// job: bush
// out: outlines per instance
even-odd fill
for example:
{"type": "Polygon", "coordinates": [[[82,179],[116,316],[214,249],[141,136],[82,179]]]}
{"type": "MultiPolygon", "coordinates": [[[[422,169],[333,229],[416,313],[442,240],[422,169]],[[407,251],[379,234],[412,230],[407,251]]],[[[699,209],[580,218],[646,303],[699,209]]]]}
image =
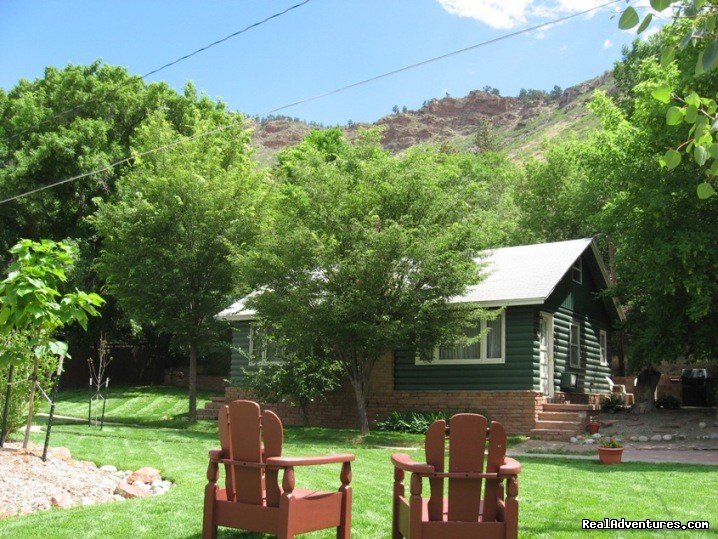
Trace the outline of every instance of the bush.
{"type": "MultiPolygon", "coordinates": [[[[433,412],[422,412],[418,411],[406,412],[402,412],[394,411],[384,419],[375,422],[376,429],[380,431],[386,431],[425,434],[432,423],[438,420],[445,420],[448,427],[450,419],[454,412],[445,411],[433,412]]],[[[481,412],[475,412],[484,414],[481,412]]]]}
{"type": "MultiPolygon", "coordinates": [[[[0,337],[0,346],[6,350],[12,348],[18,357],[25,356],[25,360],[17,361],[14,369],[13,382],[8,417],[8,430],[6,438],[12,433],[24,426],[27,416],[27,410],[31,386],[32,362],[30,356],[32,352],[23,346],[27,341],[14,335],[0,337]]],[[[38,379],[42,388],[49,394],[52,374],[57,366],[57,358],[53,356],[46,356],[39,361],[38,372],[38,379]]],[[[0,369],[0,422],[2,419],[2,415],[5,405],[8,372],[9,367],[0,369]]]]}
{"type": "Polygon", "coordinates": [[[656,400],[655,406],[660,409],[673,410],[679,409],[681,406],[681,401],[675,397],[671,395],[665,395],[656,400]]]}
{"type": "Polygon", "coordinates": [[[615,413],[624,409],[625,409],[625,404],[620,395],[613,394],[605,400],[601,405],[602,412],[615,413]]]}

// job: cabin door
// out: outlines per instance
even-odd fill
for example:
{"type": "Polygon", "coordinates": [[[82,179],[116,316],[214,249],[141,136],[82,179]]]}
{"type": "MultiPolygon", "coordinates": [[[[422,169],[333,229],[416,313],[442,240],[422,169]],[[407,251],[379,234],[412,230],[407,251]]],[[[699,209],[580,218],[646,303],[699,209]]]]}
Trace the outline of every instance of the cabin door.
{"type": "Polygon", "coordinates": [[[540,370],[540,384],[541,390],[546,397],[554,397],[554,378],[553,343],[553,315],[549,313],[540,313],[539,330],[539,348],[540,370]]]}

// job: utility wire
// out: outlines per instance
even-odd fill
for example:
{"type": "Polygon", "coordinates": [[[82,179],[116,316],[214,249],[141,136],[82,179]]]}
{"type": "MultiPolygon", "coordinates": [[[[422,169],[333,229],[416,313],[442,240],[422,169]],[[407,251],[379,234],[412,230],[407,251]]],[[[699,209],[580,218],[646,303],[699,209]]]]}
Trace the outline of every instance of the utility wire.
{"type": "MultiPolygon", "coordinates": [[[[578,17],[626,0],[612,0],[589,9],[516,31],[479,43],[409,65],[319,94],[283,105],[270,110],[264,114],[267,115],[342,92],[388,77],[477,49],[489,45],[578,17]]],[[[236,122],[219,126],[213,129],[195,134],[152,149],[129,156],[99,169],[83,173],[39,187],[29,191],[0,200],[1,205],[26,196],[77,180],[111,170],[116,167],[129,162],[136,158],[166,150],[191,141],[218,133],[237,126],[236,122]]]]}
{"type": "MultiPolygon", "coordinates": [[[[166,69],[229,40],[264,24],[302,6],[310,2],[312,0],[304,0],[289,7],[284,10],[273,14],[261,20],[251,24],[241,29],[169,62],[138,77],[143,80],[166,69]]],[[[59,112],[43,120],[36,127],[26,129],[9,137],[8,140],[13,140],[20,136],[36,129],[49,121],[80,110],[90,104],[99,101],[99,98],[94,98],[74,107],[59,112]]],[[[136,80],[134,77],[119,85],[117,89],[121,88],[129,82],[136,80]]]]}

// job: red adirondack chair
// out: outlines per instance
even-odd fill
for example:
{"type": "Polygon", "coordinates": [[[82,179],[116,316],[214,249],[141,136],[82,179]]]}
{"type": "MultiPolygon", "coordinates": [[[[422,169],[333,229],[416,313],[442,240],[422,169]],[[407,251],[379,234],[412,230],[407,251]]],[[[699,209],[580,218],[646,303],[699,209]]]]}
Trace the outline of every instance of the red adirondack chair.
{"type": "Polygon", "coordinates": [[[261,412],[259,404],[251,401],[237,400],[221,408],[219,416],[219,433],[221,449],[210,451],[205,492],[203,534],[204,539],[215,538],[218,525],[277,535],[281,539],[290,538],[302,533],[336,527],[338,538],[348,539],[350,535],[352,493],[350,488],[352,454],[339,454],[316,457],[282,458],[283,426],[277,415],[267,410],[261,412]],[[295,489],[294,467],[320,465],[341,462],[341,487],[336,492],[295,489]],[[225,488],[218,488],[217,483],[220,463],[225,467],[225,488]],[[278,481],[279,470],[284,470],[281,488],[278,481]]]}
{"type": "Polygon", "coordinates": [[[518,475],[522,466],[513,459],[505,457],[507,438],[503,426],[494,420],[488,430],[486,417],[475,414],[456,414],[451,419],[449,433],[444,420],[435,421],[427,431],[425,445],[426,463],[413,462],[407,454],[396,454],[391,457],[394,467],[393,538],[427,539],[446,538],[516,538],[518,534],[518,475]],[[410,497],[405,497],[404,472],[411,472],[410,497]],[[422,498],[422,478],[429,478],[430,498],[422,498]],[[449,435],[449,470],[445,471],[446,436],[449,435]],[[487,436],[490,441],[484,470],[484,455],[487,436]],[[444,497],[444,479],[448,479],[448,498],[444,497]],[[482,499],[482,481],[486,482],[482,499]],[[504,481],[507,495],[504,500],[504,481]]]}

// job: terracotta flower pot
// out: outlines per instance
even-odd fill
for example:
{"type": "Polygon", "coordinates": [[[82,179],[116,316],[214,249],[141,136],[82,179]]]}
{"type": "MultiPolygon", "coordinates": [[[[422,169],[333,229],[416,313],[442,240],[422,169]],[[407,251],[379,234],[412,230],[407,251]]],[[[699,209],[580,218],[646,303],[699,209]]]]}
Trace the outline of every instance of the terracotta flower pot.
{"type": "Polygon", "coordinates": [[[588,433],[592,435],[598,433],[600,428],[600,423],[596,422],[592,422],[588,424],[588,433]]]}
{"type": "Polygon", "coordinates": [[[619,464],[622,460],[623,447],[618,448],[598,447],[600,463],[605,464],[619,464]]]}

